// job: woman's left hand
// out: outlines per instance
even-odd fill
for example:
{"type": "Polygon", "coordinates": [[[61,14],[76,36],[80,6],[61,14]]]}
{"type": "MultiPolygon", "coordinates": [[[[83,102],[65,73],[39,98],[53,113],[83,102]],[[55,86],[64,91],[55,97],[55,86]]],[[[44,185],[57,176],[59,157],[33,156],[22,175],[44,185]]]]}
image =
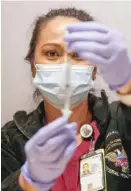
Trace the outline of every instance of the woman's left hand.
{"type": "Polygon", "coordinates": [[[81,23],[73,24],[67,28],[67,29],[69,33],[65,35],[64,40],[67,42],[69,50],[78,53],[81,58],[87,61],[89,61],[99,68],[104,80],[107,82],[111,89],[116,90],[120,89],[123,86],[128,83],[128,82],[131,78],[131,61],[129,57],[128,52],[123,36],[120,32],[111,29],[107,27],[102,24],[94,22],[79,22],[81,23]]]}

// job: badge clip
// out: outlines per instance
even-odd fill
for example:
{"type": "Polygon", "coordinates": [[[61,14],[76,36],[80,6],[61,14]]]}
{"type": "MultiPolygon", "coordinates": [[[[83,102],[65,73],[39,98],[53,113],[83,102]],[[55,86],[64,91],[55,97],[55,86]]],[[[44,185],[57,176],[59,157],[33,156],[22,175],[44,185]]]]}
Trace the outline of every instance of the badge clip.
{"type": "Polygon", "coordinates": [[[92,126],[88,125],[90,124],[86,124],[82,126],[80,130],[80,133],[83,140],[89,140],[92,136],[93,138],[93,130],[92,126]]]}

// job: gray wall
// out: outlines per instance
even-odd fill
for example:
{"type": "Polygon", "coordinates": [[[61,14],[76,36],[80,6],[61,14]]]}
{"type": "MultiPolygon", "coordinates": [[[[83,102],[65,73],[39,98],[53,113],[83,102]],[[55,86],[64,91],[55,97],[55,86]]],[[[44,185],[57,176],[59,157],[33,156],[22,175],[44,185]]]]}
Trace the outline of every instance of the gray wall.
{"type": "MultiPolygon", "coordinates": [[[[28,48],[28,44],[31,34],[32,24],[35,18],[39,15],[47,12],[50,8],[67,7],[74,6],[81,9],[84,9],[89,12],[102,22],[123,32],[124,36],[125,36],[130,53],[131,53],[131,2],[95,2],[68,2],[70,1],[65,2],[55,1],[43,2],[36,1],[38,2],[24,2],[3,1],[2,4],[2,124],[12,119],[14,113],[18,110],[25,110],[28,112],[35,108],[37,103],[35,104],[32,98],[33,89],[31,81],[31,76],[28,64],[24,61],[24,57],[26,53],[28,48]]],[[[110,94],[111,99],[115,99],[111,92],[110,94]]],[[[101,83],[98,87],[102,87],[101,83]]]]}

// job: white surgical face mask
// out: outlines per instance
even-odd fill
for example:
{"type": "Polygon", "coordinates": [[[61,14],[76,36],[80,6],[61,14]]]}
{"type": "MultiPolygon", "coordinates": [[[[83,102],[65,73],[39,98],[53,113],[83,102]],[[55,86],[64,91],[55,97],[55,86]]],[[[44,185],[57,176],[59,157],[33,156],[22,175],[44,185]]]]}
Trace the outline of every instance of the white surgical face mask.
{"type": "MultiPolygon", "coordinates": [[[[64,72],[65,64],[40,64],[36,64],[36,75],[34,79],[34,83],[35,85],[39,90],[42,95],[50,104],[59,109],[61,109],[64,107],[64,103],[66,98],[65,95],[65,90],[61,87],[64,87],[62,85],[64,81],[64,72]]],[[[77,106],[86,99],[87,99],[88,92],[92,87],[93,86],[92,73],[94,68],[93,66],[85,65],[72,65],[71,70],[71,101],[70,99],[71,108],[73,108],[77,106]]]]}

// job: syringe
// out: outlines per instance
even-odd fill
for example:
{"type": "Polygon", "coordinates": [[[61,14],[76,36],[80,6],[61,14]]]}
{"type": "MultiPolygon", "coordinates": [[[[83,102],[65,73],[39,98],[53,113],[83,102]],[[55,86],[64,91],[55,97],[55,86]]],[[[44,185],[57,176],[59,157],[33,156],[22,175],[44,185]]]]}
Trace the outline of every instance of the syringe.
{"type": "Polygon", "coordinates": [[[72,92],[71,81],[71,77],[72,65],[68,62],[69,63],[65,64],[64,73],[63,78],[64,76],[64,80],[63,87],[65,90],[65,99],[64,108],[62,110],[63,115],[65,115],[69,118],[72,112],[70,109],[70,101],[72,92]]]}

